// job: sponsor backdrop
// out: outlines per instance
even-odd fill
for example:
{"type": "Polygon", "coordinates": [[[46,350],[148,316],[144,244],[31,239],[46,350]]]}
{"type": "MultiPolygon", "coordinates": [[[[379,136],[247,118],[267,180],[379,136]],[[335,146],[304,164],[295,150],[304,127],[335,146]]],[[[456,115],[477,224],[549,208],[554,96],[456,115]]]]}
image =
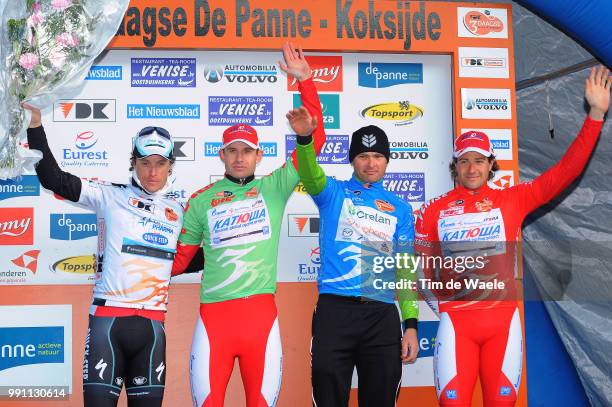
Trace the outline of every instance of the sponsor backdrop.
{"type": "MultiPolygon", "coordinates": [[[[285,76],[278,67],[280,45],[288,38],[304,46],[321,99],[327,141],[318,159],[328,175],[343,179],[351,176],[348,154],[350,134],[359,127],[375,123],[389,134],[392,158],[383,185],[417,210],[425,201],[453,188],[448,169],[454,137],[466,130],[484,131],[492,138],[502,169],[491,183],[496,189],[513,185],[517,178],[513,56],[509,6],[475,8],[454,3],[340,1],[323,3],[312,9],[297,1],[287,1],[280,10],[275,1],[171,1],[166,8],[148,7],[144,1],[133,1],[114,42],[92,68],[81,92],[43,112],[43,120],[52,152],[62,169],[85,178],[127,183],[132,138],[143,126],[164,126],[175,137],[174,197],[184,204],[194,191],[222,177],[224,167],[218,157],[223,129],[235,123],[248,123],[258,130],[264,157],[255,174],[262,177],[281,165],[295,148],[296,138],[287,124],[285,113],[301,105],[295,79],[285,76]]],[[[80,292],[79,326],[86,322],[87,297],[93,284],[98,225],[97,217],[41,188],[35,174],[0,182],[0,286],[4,304],[24,303],[18,293],[42,285],[58,294],[80,292]]],[[[314,283],[320,264],[318,210],[300,184],[288,202],[281,233],[279,256],[279,305],[286,357],[281,405],[291,400],[308,406],[308,361],[309,319],[316,296],[314,283]]],[[[426,405],[434,402],[432,358],[438,321],[423,302],[419,332],[420,354],[416,364],[404,367],[402,396],[426,405]]],[[[186,375],[187,352],[196,310],[198,274],[174,278],[174,289],[190,295],[172,295],[167,327],[182,345],[179,353],[169,337],[169,356],[181,361],[173,374],[186,375]],[[180,327],[173,327],[172,302],[194,311],[180,327]]],[[[26,329],[33,340],[57,343],[61,327],[63,360],[8,361],[2,354],[0,376],[17,380],[30,371],[16,365],[71,366],[71,319],[42,328],[33,322],[25,327],[4,322],[18,312],[5,307],[0,310],[1,329],[26,329]]],[[[189,402],[189,392],[184,382],[175,386],[171,380],[166,395],[179,406],[189,402]]],[[[85,328],[75,329],[75,364],[81,359],[85,328]]],[[[73,384],[67,371],[68,384],[80,388],[80,366],[75,367],[73,384]]],[[[229,391],[243,393],[236,386],[234,378],[229,391]]],[[[54,384],[55,376],[50,374],[46,384],[54,384]]],[[[36,373],[43,385],[45,375],[36,373]]]]}

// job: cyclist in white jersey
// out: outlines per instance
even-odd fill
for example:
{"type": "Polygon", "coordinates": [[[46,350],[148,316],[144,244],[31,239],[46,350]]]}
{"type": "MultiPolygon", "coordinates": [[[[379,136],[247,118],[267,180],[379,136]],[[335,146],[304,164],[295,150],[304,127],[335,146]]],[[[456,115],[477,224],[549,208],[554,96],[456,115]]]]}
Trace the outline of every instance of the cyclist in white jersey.
{"type": "MultiPolygon", "coordinates": [[[[60,169],[50,150],[42,124],[40,110],[24,104],[32,113],[28,134],[29,148],[42,151],[42,158],[35,168],[41,185],[64,198],[96,213],[98,226],[98,249],[95,282],[83,363],[83,383],[84,405],[88,407],[114,407],[125,383],[129,407],[161,406],[165,381],[165,334],[163,324],[168,296],[168,288],[175,251],[183,220],[183,207],[169,195],[172,185],[169,177],[174,162],[173,143],[168,131],[160,127],[145,127],[136,135],[130,161],[132,174],[130,184],[107,183],[100,181],[85,181],[60,169]]],[[[202,268],[203,258],[200,254],[190,263],[189,270],[194,271],[202,268]]]]}

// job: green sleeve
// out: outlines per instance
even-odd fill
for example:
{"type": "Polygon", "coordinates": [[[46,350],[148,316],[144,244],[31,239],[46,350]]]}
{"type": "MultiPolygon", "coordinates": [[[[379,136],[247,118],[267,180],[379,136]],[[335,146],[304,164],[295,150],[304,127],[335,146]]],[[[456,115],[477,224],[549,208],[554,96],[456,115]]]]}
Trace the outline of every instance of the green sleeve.
{"type": "MultiPolygon", "coordinates": [[[[414,290],[408,289],[409,288],[398,289],[397,292],[398,300],[402,317],[402,321],[409,319],[418,319],[419,314],[418,301],[417,303],[418,295],[416,288],[416,277],[417,275],[415,267],[408,267],[406,268],[398,268],[396,271],[396,281],[404,283],[412,281],[414,285],[414,290]]],[[[409,264],[416,264],[413,262],[409,262],[409,264]]],[[[414,255],[410,256],[414,259],[414,255]]]]}
{"type": "Polygon", "coordinates": [[[312,140],[309,144],[303,145],[297,143],[296,147],[296,151],[298,167],[298,173],[302,182],[304,185],[307,192],[311,195],[317,195],[322,192],[325,187],[327,179],[322,167],[316,162],[316,155],[312,140]]]}

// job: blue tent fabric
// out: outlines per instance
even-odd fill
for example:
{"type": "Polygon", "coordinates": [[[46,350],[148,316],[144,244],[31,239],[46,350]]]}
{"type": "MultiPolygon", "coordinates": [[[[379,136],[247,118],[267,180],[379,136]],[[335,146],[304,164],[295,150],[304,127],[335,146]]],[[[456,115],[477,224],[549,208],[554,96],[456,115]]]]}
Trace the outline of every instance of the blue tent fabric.
{"type": "Polygon", "coordinates": [[[518,3],[550,23],[579,43],[607,66],[612,68],[612,1],[608,0],[514,0],[518,3]]]}

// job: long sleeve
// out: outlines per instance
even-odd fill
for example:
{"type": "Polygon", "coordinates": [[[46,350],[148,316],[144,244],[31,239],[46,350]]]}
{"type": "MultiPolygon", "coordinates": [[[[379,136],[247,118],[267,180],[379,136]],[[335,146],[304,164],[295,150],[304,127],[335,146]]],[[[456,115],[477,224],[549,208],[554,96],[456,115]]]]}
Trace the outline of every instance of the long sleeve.
{"type": "Polygon", "coordinates": [[[41,151],[43,156],[36,166],[36,172],[43,187],[50,190],[64,198],[73,202],[78,202],[81,194],[82,183],[81,179],[72,174],[62,171],[58,165],[49,147],[43,127],[41,126],[34,128],[27,129],[27,138],[30,149],[41,151]]]}

